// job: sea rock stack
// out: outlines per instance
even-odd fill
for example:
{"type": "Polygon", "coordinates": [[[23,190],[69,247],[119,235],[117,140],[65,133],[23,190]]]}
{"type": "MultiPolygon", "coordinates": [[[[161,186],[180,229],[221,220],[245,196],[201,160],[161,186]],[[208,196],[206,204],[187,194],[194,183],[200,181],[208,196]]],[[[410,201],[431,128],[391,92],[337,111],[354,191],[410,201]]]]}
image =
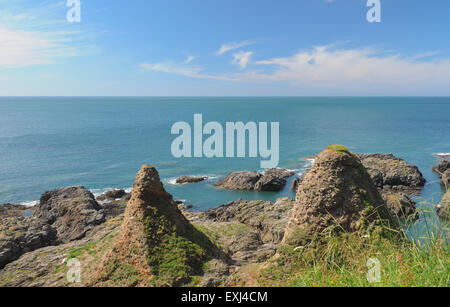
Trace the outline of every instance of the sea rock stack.
{"type": "Polygon", "coordinates": [[[349,151],[344,145],[331,145],[318,155],[314,165],[301,182],[298,188],[294,208],[283,238],[283,243],[296,246],[304,246],[315,236],[328,232],[358,232],[364,235],[371,234],[375,231],[381,235],[385,235],[385,226],[392,229],[398,229],[398,224],[392,217],[379,192],[373,183],[369,174],[357,156],[349,151]]]}
{"type": "Polygon", "coordinates": [[[414,192],[420,191],[426,183],[426,180],[420,171],[417,166],[409,164],[402,159],[398,158],[391,154],[360,154],[359,157],[362,163],[371,177],[376,187],[380,189],[387,190],[414,192]]]}
{"type": "Polygon", "coordinates": [[[130,198],[126,207],[124,221],[119,236],[112,249],[105,257],[100,267],[94,284],[101,284],[109,286],[177,286],[189,281],[190,276],[200,273],[202,266],[208,255],[208,249],[211,244],[206,237],[196,230],[182,214],[171,196],[164,188],[157,171],[154,167],[145,164],[137,174],[130,198]],[[122,280],[122,284],[116,284],[117,277],[122,274],[126,269],[132,277],[128,280],[122,280]]]}

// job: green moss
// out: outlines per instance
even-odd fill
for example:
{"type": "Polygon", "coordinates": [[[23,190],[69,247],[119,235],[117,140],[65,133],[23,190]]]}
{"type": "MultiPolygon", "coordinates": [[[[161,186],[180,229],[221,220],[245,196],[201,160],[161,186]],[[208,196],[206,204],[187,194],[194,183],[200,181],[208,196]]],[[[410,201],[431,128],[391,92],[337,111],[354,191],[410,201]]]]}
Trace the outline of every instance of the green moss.
{"type": "Polygon", "coordinates": [[[345,146],[344,145],[336,144],[332,144],[327,147],[327,149],[335,151],[341,153],[351,154],[350,150],[345,146]]]}

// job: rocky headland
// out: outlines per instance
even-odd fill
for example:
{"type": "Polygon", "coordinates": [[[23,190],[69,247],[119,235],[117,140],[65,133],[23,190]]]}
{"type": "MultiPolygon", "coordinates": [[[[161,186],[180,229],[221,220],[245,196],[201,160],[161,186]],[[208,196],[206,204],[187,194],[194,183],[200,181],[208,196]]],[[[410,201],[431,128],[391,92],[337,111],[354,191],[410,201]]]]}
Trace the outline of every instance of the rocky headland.
{"type": "MultiPolygon", "coordinates": [[[[154,166],[144,165],[137,174],[131,195],[122,190],[113,190],[96,198],[83,187],[71,187],[43,193],[38,205],[32,208],[11,204],[0,206],[0,286],[208,286],[261,285],[255,276],[266,270],[282,270],[278,263],[287,259],[286,250],[315,252],[331,238],[339,238],[343,233],[367,240],[404,240],[398,219],[416,215],[415,202],[408,196],[417,192],[426,182],[418,169],[391,155],[355,155],[342,145],[333,145],[318,154],[311,169],[295,181],[296,199],[280,198],[276,202],[239,200],[202,212],[192,211],[167,193],[154,166]],[[68,260],[78,258],[83,268],[80,283],[69,283],[66,278],[68,260]],[[29,216],[23,213],[31,210],[33,214],[29,216]]],[[[293,172],[280,169],[271,169],[262,174],[255,172],[234,172],[214,184],[219,188],[261,191],[278,191],[286,185],[286,178],[293,176],[293,172]]],[[[438,207],[440,217],[448,216],[449,192],[438,207]]]]}

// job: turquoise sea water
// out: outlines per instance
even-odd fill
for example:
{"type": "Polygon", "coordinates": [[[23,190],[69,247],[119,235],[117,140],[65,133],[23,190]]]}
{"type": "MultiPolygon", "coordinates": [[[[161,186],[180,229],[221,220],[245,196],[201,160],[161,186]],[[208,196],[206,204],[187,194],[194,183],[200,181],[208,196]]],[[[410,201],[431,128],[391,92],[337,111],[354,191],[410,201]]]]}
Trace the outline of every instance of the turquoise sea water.
{"type": "Polygon", "coordinates": [[[450,152],[450,98],[279,98],[275,97],[257,98],[73,98],[12,98],[2,97],[0,101],[0,203],[22,203],[37,200],[44,191],[71,185],[83,185],[97,193],[113,188],[131,188],[136,173],[142,164],[152,164],[156,166],[167,189],[177,199],[184,200],[199,210],[217,206],[239,198],[274,200],[281,196],[294,196],[287,188],[279,193],[238,192],[219,190],[211,186],[214,180],[234,170],[260,170],[260,159],[249,158],[229,159],[175,159],[170,152],[171,144],[175,136],[171,135],[171,126],[178,121],[187,121],[193,126],[193,113],[203,113],[203,122],[216,121],[224,125],[228,121],[280,122],[280,167],[295,169],[300,175],[311,163],[304,158],[316,154],[330,144],[344,144],[357,153],[392,153],[419,167],[428,182],[419,198],[434,203],[440,202],[442,189],[437,176],[431,170],[432,165],[438,163],[434,153],[450,152]],[[202,183],[182,186],[171,184],[172,180],[180,175],[208,175],[212,179],[202,183]]]}

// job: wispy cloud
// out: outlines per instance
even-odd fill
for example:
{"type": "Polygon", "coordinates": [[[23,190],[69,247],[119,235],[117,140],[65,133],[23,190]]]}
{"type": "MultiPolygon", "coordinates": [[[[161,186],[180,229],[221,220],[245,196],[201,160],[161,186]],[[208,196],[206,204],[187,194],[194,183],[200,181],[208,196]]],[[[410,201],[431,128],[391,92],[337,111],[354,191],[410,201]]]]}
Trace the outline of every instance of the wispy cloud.
{"type": "MultiPolygon", "coordinates": [[[[339,92],[365,94],[363,93],[378,94],[399,92],[403,94],[408,93],[415,93],[436,92],[450,94],[450,58],[437,58],[433,52],[407,56],[399,54],[388,54],[383,50],[369,47],[356,49],[339,49],[332,45],[314,47],[309,50],[301,51],[289,57],[270,58],[252,63],[262,69],[238,73],[232,73],[205,74],[202,67],[187,67],[183,65],[167,64],[140,64],[148,70],[177,74],[193,78],[200,78],[239,82],[283,82],[297,87],[321,90],[335,90],[339,92]]],[[[252,54],[243,51],[235,54],[233,62],[241,67],[246,67],[252,54]]]]}
{"type": "Polygon", "coordinates": [[[0,69],[10,69],[28,66],[56,63],[58,59],[79,56],[91,52],[96,48],[94,45],[86,43],[86,36],[81,30],[80,26],[75,27],[64,19],[67,9],[65,5],[65,1],[56,1],[51,2],[45,1],[39,5],[29,0],[22,0],[4,9],[0,9],[0,69]]]}
{"type": "Polygon", "coordinates": [[[247,46],[252,45],[258,43],[254,41],[243,41],[241,42],[233,42],[224,44],[220,47],[218,51],[217,51],[214,53],[218,56],[226,53],[230,51],[234,50],[247,46]]]}
{"type": "Polygon", "coordinates": [[[246,51],[241,51],[232,55],[234,56],[233,57],[232,64],[240,66],[242,68],[246,68],[248,64],[253,53],[254,52],[246,51]]]}
{"type": "Polygon", "coordinates": [[[184,64],[188,64],[192,62],[192,61],[196,59],[196,57],[191,55],[189,55],[183,63],[184,64]]]}

